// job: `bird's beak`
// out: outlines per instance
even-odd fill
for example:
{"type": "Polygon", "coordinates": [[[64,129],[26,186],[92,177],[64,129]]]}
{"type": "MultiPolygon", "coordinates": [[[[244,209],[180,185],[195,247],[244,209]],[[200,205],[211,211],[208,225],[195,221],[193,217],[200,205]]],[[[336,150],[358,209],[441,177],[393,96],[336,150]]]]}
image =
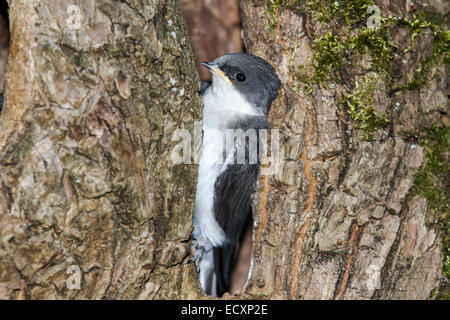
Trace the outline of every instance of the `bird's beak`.
{"type": "Polygon", "coordinates": [[[217,68],[217,66],[211,63],[207,62],[201,62],[201,64],[211,70],[215,67],[217,68]]]}
{"type": "Polygon", "coordinates": [[[211,72],[216,74],[220,76],[226,80],[230,85],[232,84],[231,80],[228,78],[222,70],[220,70],[218,66],[212,63],[208,62],[202,62],[201,64],[209,69],[211,72]]]}

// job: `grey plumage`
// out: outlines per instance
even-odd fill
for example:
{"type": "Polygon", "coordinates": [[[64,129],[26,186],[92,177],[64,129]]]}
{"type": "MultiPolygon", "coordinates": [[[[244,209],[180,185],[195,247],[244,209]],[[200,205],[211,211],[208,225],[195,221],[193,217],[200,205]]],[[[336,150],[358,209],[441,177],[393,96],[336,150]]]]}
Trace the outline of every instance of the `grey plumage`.
{"type": "MultiPolygon", "coordinates": [[[[201,94],[204,102],[203,121],[204,134],[202,156],[199,168],[194,217],[194,238],[196,242],[195,260],[201,284],[207,294],[220,296],[229,289],[232,266],[239,247],[239,241],[247,220],[251,212],[251,195],[254,191],[259,165],[259,157],[255,164],[250,161],[250,140],[234,137],[231,150],[226,148],[226,131],[230,129],[254,130],[259,142],[259,129],[270,128],[266,119],[271,103],[276,97],[280,82],[271,65],[261,58],[248,54],[236,53],[222,56],[209,63],[204,63],[212,72],[212,84],[202,84],[201,94]],[[238,150],[244,147],[246,156],[243,163],[237,163],[238,150]],[[223,159],[223,163],[217,160],[207,161],[210,156],[223,159]],[[212,135],[212,129],[216,130],[216,134],[212,135]]],[[[258,143],[256,153],[260,148],[258,143]]]]}
{"type": "Polygon", "coordinates": [[[215,61],[226,75],[232,80],[233,84],[248,101],[252,105],[263,110],[264,114],[267,115],[272,101],[276,98],[278,89],[280,86],[280,82],[271,65],[262,58],[250,54],[238,53],[234,53],[219,57],[215,61]],[[241,82],[237,81],[235,78],[238,73],[244,71],[245,68],[245,73],[247,76],[247,81],[241,82]]]}

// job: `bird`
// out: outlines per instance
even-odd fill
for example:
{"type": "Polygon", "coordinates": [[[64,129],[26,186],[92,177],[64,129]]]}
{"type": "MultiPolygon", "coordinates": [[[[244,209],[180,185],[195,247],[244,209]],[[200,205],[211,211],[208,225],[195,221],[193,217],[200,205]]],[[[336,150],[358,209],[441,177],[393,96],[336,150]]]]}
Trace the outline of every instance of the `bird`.
{"type": "Polygon", "coordinates": [[[232,53],[221,56],[210,62],[201,62],[212,73],[212,82],[202,82],[200,93],[204,105],[202,123],[203,134],[202,149],[198,170],[197,185],[194,204],[193,233],[194,260],[201,285],[207,295],[220,297],[230,289],[231,271],[239,249],[241,236],[251,213],[251,197],[254,190],[260,165],[259,148],[259,130],[272,127],[266,118],[272,102],[277,96],[281,83],[272,66],[262,58],[246,53],[232,53]],[[256,134],[256,149],[250,142],[256,134]],[[239,152],[245,151],[245,157],[240,159],[239,152]],[[236,132],[244,133],[241,137],[236,132]]]}

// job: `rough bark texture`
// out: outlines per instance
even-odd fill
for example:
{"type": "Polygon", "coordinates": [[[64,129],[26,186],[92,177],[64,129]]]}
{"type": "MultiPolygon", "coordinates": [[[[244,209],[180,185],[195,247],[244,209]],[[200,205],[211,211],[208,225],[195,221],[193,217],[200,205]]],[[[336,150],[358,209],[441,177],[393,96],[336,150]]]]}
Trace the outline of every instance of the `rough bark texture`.
{"type": "MultiPolygon", "coordinates": [[[[283,84],[281,96],[271,109],[271,120],[281,132],[281,155],[284,161],[278,164],[274,175],[260,178],[254,201],[255,215],[253,260],[254,267],[248,292],[252,297],[291,299],[426,299],[432,290],[438,287],[442,277],[442,235],[429,210],[425,199],[411,192],[416,173],[423,163],[423,150],[414,137],[425,126],[448,124],[447,81],[445,66],[433,66],[434,75],[427,87],[393,93],[388,91],[375,92],[377,110],[385,110],[389,105],[400,106],[391,111],[389,125],[372,133],[374,139],[366,140],[364,134],[353,126],[347,114],[338,104],[348,82],[334,83],[327,88],[313,83],[311,95],[301,88],[301,80],[296,75],[300,65],[311,65],[315,49],[312,44],[324,31],[325,27],[299,6],[302,1],[241,1],[245,45],[247,51],[265,58],[275,66],[283,84]]],[[[403,54],[400,47],[401,56],[389,62],[393,65],[403,63],[403,68],[393,81],[397,83],[406,83],[419,60],[430,52],[430,34],[418,36],[414,50],[403,54]]],[[[411,17],[414,9],[411,1],[377,1],[383,16],[411,17]]],[[[404,27],[397,26],[390,29],[394,43],[406,43],[409,33],[404,27]]],[[[429,1],[428,6],[442,13],[448,12],[448,2],[429,1]]],[[[358,70],[359,76],[372,72],[363,66],[358,70]]],[[[327,27],[339,34],[338,24],[327,27]]],[[[385,87],[383,82],[376,87],[385,87]]]]}
{"type": "Polygon", "coordinates": [[[198,79],[178,1],[60,1],[10,0],[11,44],[6,76],[6,104],[0,119],[0,299],[40,299],[63,298],[91,299],[112,298],[195,298],[200,293],[194,266],[188,262],[196,169],[195,165],[173,165],[169,155],[177,141],[171,141],[173,130],[180,128],[192,129],[194,120],[200,119],[201,102],[197,96],[198,79]],[[72,4],[80,7],[80,29],[67,7],[72,4]]]}

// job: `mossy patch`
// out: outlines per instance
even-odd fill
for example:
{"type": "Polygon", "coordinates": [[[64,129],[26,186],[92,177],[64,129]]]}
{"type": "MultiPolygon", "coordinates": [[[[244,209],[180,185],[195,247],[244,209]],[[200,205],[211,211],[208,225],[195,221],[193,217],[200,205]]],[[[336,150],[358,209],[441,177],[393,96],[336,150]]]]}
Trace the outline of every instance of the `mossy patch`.
{"type": "Polygon", "coordinates": [[[314,51],[310,65],[300,65],[294,73],[298,84],[297,91],[303,88],[308,94],[312,93],[313,85],[320,85],[325,88],[329,88],[332,83],[347,83],[351,91],[342,93],[340,106],[350,115],[356,129],[364,130],[364,137],[370,138],[370,132],[386,126],[389,122],[389,112],[379,115],[375,113],[373,93],[370,85],[359,84],[350,76],[356,73],[360,73],[361,63],[364,59],[368,60],[371,71],[376,71],[386,82],[387,87],[389,83],[391,70],[391,62],[395,48],[392,41],[387,25],[381,25],[377,28],[370,28],[366,26],[355,26],[366,20],[369,14],[367,9],[373,5],[374,1],[362,0],[358,1],[327,1],[318,3],[310,1],[306,3],[306,9],[314,16],[318,17],[319,21],[328,21],[333,20],[338,26],[331,31],[326,31],[312,39],[312,47],[314,51]]]}
{"type": "Polygon", "coordinates": [[[391,69],[390,63],[393,56],[394,46],[389,33],[388,27],[385,25],[379,28],[374,28],[362,27],[355,36],[349,37],[346,42],[347,48],[357,50],[360,55],[369,53],[373,60],[372,64],[375,71],[383,71],[389,74],[391,69]]]}
{"type": "Polygon", "coordinates": [[[312,46],[314,53],[311,66],[300,65],[295,75],[298,81],[304,84],[309,90],[312,84],[319,84],[324,87],[328,87],[330,83],[342,83],[343,81],[341,74],[351,74],[351,69],[355,67],[351,58],[361,59],[362,56],[367,54],[371,57],[373,70],[383,72],[388,76],[390,72],[390,62],[392,58],[393,51],[393,47],[386,28],[374,29],[363,27],[355,35],[346,37],[339,36],[329,31],[313,40],[312,46]]]}
{"type": "MultiPolygon", "coordinates": [[[[376,116],[370,99],[366,99],[364,104],[356,99],[363,94],[361,87],[356,84],[357,79],[351,75],[367,71],[375,71],[384,79],[385,91],[390,92],[416,89],[428,84],[431,72],[435,66],[442,62],[446,64],[450,62],[449,44],[450,40],[450,32],[444,30],[442,22],[444,18],[433,11],[429,11],[414,15],[412,19],[377,16],[376,27],[370,25],[369,20],[377,13],[374,8],[375,2],[371,0],[344,0],[338,1],[326,0],[321,2],[311,1],[290,3],[291,7],[309,15],[317,21],[321,22],[320,34],[313,35],[312,46],[314,52],[308,64],[297,66],[294,75],[297,81],[296,91],[301,91],[312,94],[314,85],[319,85],[327,89],[333,84],[344,84],[354,92],[343,92],[341,99],[349,107],[346,111],[355,123],[355,127],[364,130],[364,137],[370,137],[369,132],[382,128],[389,123],[390,110],[386,110],[386,114],[376,116]],[[407,27],[410,31],[410,43],[404,52],[413,48],[419,34],[429,32],[433,34],[433,42],[431,52],[427,58],[420,62],[406,86],[394,88],[391,80],[393,58],[399,49],[392,39],[391,34],[391,28],[399,25],[407,27]],[[429,21],[428,17],[434,21],[429,21]]],[[[285,4],[277,1],[278,9],[285,8],[285,4]]]]}
{"type": "Polygon", "coordinates": [[[375,5],[375,2],[371,0],[346,0],[342,1],[343,7],[342,14],[347,25],[353,25],[367,19],[371,15],[373,14],[373,11],[370,11],[369,8],[375,5]]]}
{"type": "Polygon", "coordinates": [[[411,41],[409,46],[404,51],[409,51],[414,49],[416,39],[419,34],[426,33],[433,33],[433,38],[431,52],[423,61],[419,61],[418,65],[406,86],[398,88],[396,89],[405,90],[414,90],[428,85],[432,68],[440,63],[442,63],[448,66],[450,63],[450,31],[442,29],[443,24],[435,24],[425,19],[425,17],[430,15],[424,12],[417,15],[413,15],[413,19],[401,18],[390,18],[390,21],[398,25],[405,26],[410,30],[411,41]]]}
{"type": "Polygon", "coordinates": [[[325,1],[306,1],[306,11],[312,14],[313,18],[317,20],[325,23],[330,21],[337,15],[339,8],[339,1],[334,1],[327,0],[325,1]]]}
{"type": "Polygon", "coordinates": [[[336,19],[336,22],[342,25],[353,25],[368,17],[369,15],[368,9],[376,3],[372,0],[359,0],[347,1],[343,0],[339,1],[335,0],[324,0],[322,1],[306,1],[304,8],[304,11],[312,15],[313,19],[326,23],[336,19]]]}
{"type": "Polygon", "coordinates": [[[315,39],[312,46],[314,50],[314,82],[326,85],[332,75],[336,76],[335,71],[342,67],[342,56],[346,48],[344,44],[339,37],[329,32],[315,39]]]}
{"type": "Polygon", "coordinates": [[[378,115],[374,107],[375,99],[374,92],[376,88],[377,80],[376,78],[367,77],[363,83],[356,82],[353,90],[344,96],[340,101],[340,105],[342,108],[346,108],[354,124],[355,128],[363,130],[366,139],[370,141],[371,137],[370,132],[386,126],[389,122],[387,112],[378,115]]]}
{"type": "Polygon", "coordinates": [[[283,1],[281,0],[267,0],[267,11],[270,17],[269,22],[269,28],[273,33],[275,30],[279,22],[279,13],[278,11],[283,1]]]}
{"type": "MultiPolygon", "coordinates": [[[[450,127],[445,126],[443,127],[434,127],[423,130],[421,134],[421,143],[424,149],[424,162],[417,175],[415,181],[413,188],[413,192],[422,196],[426,199],[429,207],[436,219],[443,234],[443,251],[444,255],[443,268],[443,274],[448,284],[450,281],[450,203],[450,187],[449,180],[450,174],[449,167],[450,145],[450,127]]],[[[450,294],[439,294],[438,298],[443,299],[450,299],[450,294]]],[[[450,291],[448,289],[442,291],[450,291]]]]}
{"type": "Polygon", "coordinates": [[[421,138],[421,143],[424,149],[425,159],[423,165],[417,174],[414,187],[414,191],[426,198],[431,210],[445,219],[449,220],[450,201],[449,203],[450,196],[449,173],[448,168],[449,164],[450,144],[450,127],[445,126],[443,127],[435,127],[424,129],[421,138]]]}
{"type": "MultiPolygon", "coordinates": [[[[448,247],[447,248],[447,254],[444,260],[443,274],[450,282],[450,253],[448,247]]],[[[450,300],[450,297],[449,298],[450,300]]]]}

